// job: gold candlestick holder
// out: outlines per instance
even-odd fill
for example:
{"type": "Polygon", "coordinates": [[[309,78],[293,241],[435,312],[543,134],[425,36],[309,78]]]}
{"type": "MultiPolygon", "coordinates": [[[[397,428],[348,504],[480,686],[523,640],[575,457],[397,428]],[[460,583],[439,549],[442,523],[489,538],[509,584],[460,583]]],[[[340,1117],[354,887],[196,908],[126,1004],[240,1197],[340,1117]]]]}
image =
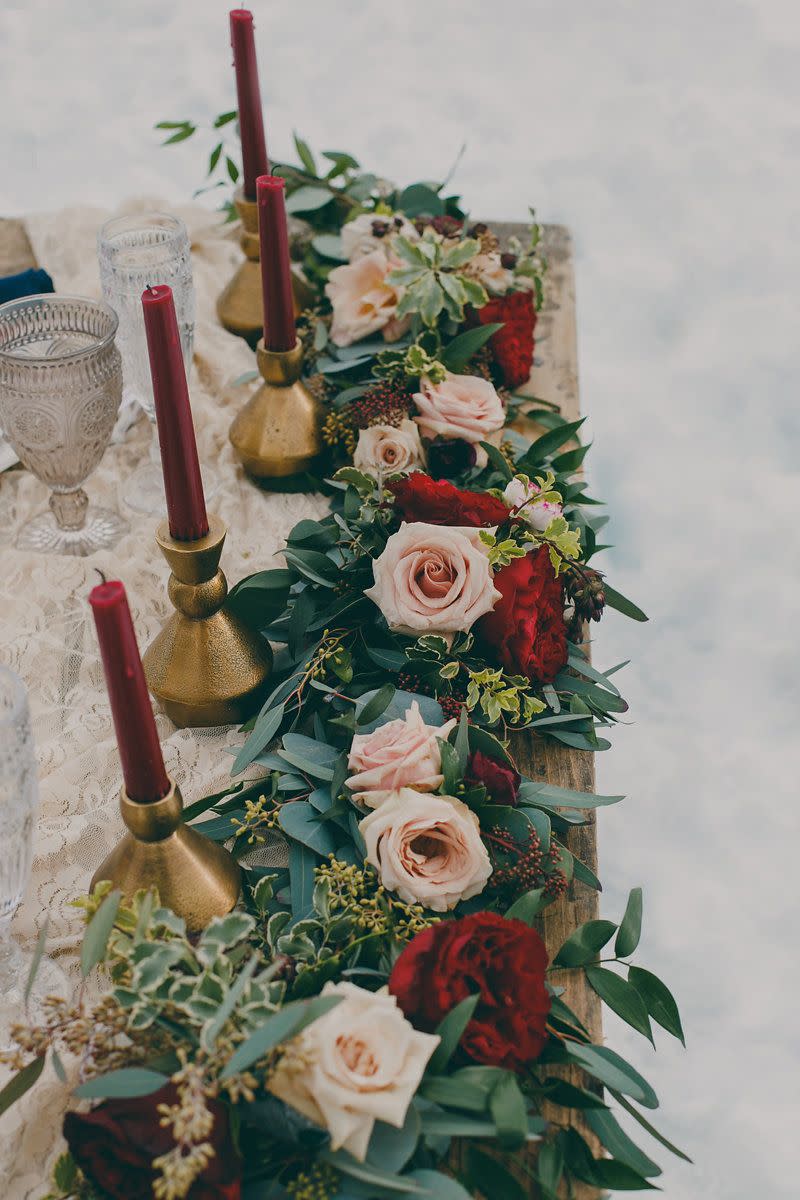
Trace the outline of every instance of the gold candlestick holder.
{"type": "MultiPolygon", "coordinates": [[[[257,202],[246,197],[240,187],[233,198],[242,226],[240,242],[245,258],[218,298],[217,311],[220,322],[227,330],[244,338],[254,348],[262,334],[264,325],[257,202]]],[[[314,301],[314,292],[296,264],[292,264],[292,282],[295,316],[314,301]]]]}
{"type": "Polygon", "coordinates": [[[227,529],[219,518],[209,513],[209,532],[205,537],[191,541],[178,541],[170,536],[168,522],[161,522],[155,538],[171,569],[167,592],[176,610],[144,654],[143,663],[148,687],[176,725],[194,727],[241,723],[261,706],[272,667],[272,652],[267,640],[244,624],[226,605],[227,583],[219,564],[227,529]]]}
{"type": "Polygon", "coordinates": [[[248,473],[264,486],[276,490],[302,490],[305,484],[305,475],[316,466],[323,449],[320,406],[301,379],[303,352],[299,340],[290,351],[273,351],[266,349],[262,338],[257,347],[257,363],[263,382],[231,424],[229,435],[232,445],[248,473]]]}
{"type": "Polygon", "coordinates": [[[161,904],[185,919],[188,933],[202,931],[214,917],[223,916],[236,905],[241,886],[241,869],[229,852],[181,821],[183,803],[179,787],[173,782],[163,799],[142,804],[131,799],[123,786],[120,793],[120,810],[128,832],[94,874],[90,888],[107,879],[129,899],[138,889],[154,887],[158,889],[161,904]]]}

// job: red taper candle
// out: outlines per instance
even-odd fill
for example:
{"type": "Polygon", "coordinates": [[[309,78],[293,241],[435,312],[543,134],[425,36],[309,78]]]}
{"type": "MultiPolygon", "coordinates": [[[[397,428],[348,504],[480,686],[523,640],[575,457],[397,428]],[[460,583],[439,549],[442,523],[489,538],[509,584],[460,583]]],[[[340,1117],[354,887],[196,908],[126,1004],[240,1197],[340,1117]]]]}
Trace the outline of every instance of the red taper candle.
{"type": "Polygon", "coordinates": [[[184,363],[172,291],[166,284],[147,288],[142,295],[142,303],[152,379],[170,533],[173,538],[183,541],[195,540],[206,535],[209,529],[184,363]]]}
{"type": "Polygon", "coordinates": [[[256,179],[269,170],[263,120],[263,114],[254,37],[253,13],[246,9],[238,8],[230,11],[230,29],[235,68],[240,137],[242,149],[242,182],[245,197],[252,200],[256,197],[256,179]]]}
{"type": "Polygon", "coordinates": [[[264,317],[264,340],[266,349],[274,351],[287,351],[295,347],[296,335],[287,225],[285,207],[285,179],[271,175],[261,175],[257,181],[257,196],[264,317]]]}
{"type": "Polygon", "coordinates": [[[171,784],[166,772],[124,586],[120,581],[107,581],[93,588],[89,597],[95,621],[117,740],[126,792],[132,800],[143,803],[159,800],[167,793],[171,784]]]}

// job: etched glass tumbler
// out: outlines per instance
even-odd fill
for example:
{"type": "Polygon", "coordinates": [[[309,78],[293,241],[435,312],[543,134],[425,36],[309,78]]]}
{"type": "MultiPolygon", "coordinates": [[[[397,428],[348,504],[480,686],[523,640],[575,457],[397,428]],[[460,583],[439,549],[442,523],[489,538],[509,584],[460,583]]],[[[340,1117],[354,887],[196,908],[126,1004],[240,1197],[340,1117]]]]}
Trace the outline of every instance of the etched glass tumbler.
{"type": "Polygon", "coordinates": [[[51,294],[23,298],[0,306],[0,424],[22,463],[51,488],[50,511],[37,516],[19,531],[15,544],[21,549],[83,556],[114,545],[128,527],[123,517],[108,509],[91,506],[81,485],[97,466],[109,442],[120,404],[122,387],[120,354],[115,345],[117,318],[111,309],[99,301],[51,294]]]}
{"type": "Polygon", "coordinates": [[[151,423],[150,459],[130,477],[124,498],[135,510],[153,515],[166,511],[162,472],[158,449],[154,401],[141,298],[147,285],[166,284],[172,288],[184,362],[188,379],[191,366],[194,340],[195,306],[189,237],[184,223],[173,215],[151,212],[110,219],[98,231],[98,255],[103,296],[119,318],[118,344],[123,358],[123,401],[139,403],[151,423]]]}

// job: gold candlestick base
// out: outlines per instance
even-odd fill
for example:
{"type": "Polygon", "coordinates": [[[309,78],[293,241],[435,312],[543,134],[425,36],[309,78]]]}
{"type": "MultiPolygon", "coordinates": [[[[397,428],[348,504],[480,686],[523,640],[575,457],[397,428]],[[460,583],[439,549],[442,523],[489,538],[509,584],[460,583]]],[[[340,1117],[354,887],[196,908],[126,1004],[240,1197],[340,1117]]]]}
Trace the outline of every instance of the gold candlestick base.
{"type": "MultiPolygon", "coordinates": [[[[245,198],[241,187],[235,194],[234,203],[242,223],[241,245],[245,258],[217,300],[217,313],[221,324],[229,331],[244,338],[254,347],[262,335],[264,325],[257,202],[245,198]]],[[[292,282],[295,316],[314,302],[314,292],[297,264],[292,264],[292,282]]]]}
{"type": "Polygon", "coordinates": [[[272,664],[272,652],[268,641],[244,624],[226,605],[227,583],[219,562],[227,530],[220,518],[209,514],[209,532],[204,538],[184,542],[171,538],[167,521],[160,524],[155,537],[172,570],[167,591],[176,610],[142,657],[148,686],[175,724],[182,728],[240,723],[258,709],[264,698],[272,664]]]}
{"type": "Polygon", "coordinates": [[[236,905],[241,885],[241,868],[228,852],[180,821],[183,804],[179,788],[173,782],[167,794],[160,800],[148,803],[138,803],[130,798],[123,787],[120,793],[121,814],[129,831],[94,874],[91,884],[92,890],[101,881],[108,880],[129,899],[140,889],[154,887],[158,889],[161,904],[185,919],[188,933],[203,931],[214,917],[223,916],[236,905]]]}
{"type": "Polygon", "coordinates": [[[317,466],[323,448],[320,407],[301,379],[303,352],[299,340],[290,351],[269,351],[261,339],[257,348],[258,367],[264,381],[232,422],[229,437],[247,472],[265,487],[277,490],[305,487],[305,474],[317,466]]]}

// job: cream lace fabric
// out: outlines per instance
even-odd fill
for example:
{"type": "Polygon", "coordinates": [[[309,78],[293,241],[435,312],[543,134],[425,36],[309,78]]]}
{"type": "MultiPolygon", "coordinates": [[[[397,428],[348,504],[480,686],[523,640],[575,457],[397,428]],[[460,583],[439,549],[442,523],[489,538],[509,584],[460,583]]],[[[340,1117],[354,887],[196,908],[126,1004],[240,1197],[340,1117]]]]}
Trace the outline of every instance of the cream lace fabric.
{"type": "MultiPolygon", "coordinates": [[[[45,918],[50,917],[48,948],[66,970],[74,969],[82,922],[68,902],[86,890],[93,871],[124,831],[118,814],[119,762],[87,594],[98,578],[97,569],[125,582],[141,649],[150,642],[170,610],[166,592],[168,569],[154,542],[155,518],[141,517],[125,509],[121,484],[146,453],[151,428],[142,417],[121,444],[112,445],[85,487],[92,500],[118,509],[130,518],[131,532],[112,550],[85,559],[19,553],[12,545],[17,526],[47,505],[47,489],[25,470],[0,474],[0,657],[20,674],[29,692],[40,776],[40,812],[35,835],[33,877],[14,927],[15,936],[30,950],[45,918]]],[[[247,573],[277,563],[273,557],[298,519],[325,511],[320,496],[288,496],[261,492],[245,479],[226,437],[230,421],[252,385],[232,387],[232,381],[256,364],[245,342],[226,333],[215,318],[216,296],[241,258],[236,235],[209,211],[192,207],[175,211],[186,221],[191,236],[197,309],[194,367],[190,384],[201,462],[213,466],[220,484],[209,505],[230,527],[222,563],[230,584],[247,573]]],[[[33,1200],[44,1193],[52,1161],[61,1148],[60,1127],[69,1092],[49,1066],[32,1092],[0,1119],[0,1192],[5,1200],[33,1200]]],[[[82,207],[28,220],[28,230],[38,261],[52,273],[58,292],[99,296],[95,243],[96,229],[110,213],[82,207]]],[[[187,804],[224,784],[228,774],[225,748],[237,741],[236,729],[176,730],[165,715],[157,717],[168,772],[178,781],[187,804]]],[[[127,204],[125,212],[164,207],[149,198],[127,204]]]]}

